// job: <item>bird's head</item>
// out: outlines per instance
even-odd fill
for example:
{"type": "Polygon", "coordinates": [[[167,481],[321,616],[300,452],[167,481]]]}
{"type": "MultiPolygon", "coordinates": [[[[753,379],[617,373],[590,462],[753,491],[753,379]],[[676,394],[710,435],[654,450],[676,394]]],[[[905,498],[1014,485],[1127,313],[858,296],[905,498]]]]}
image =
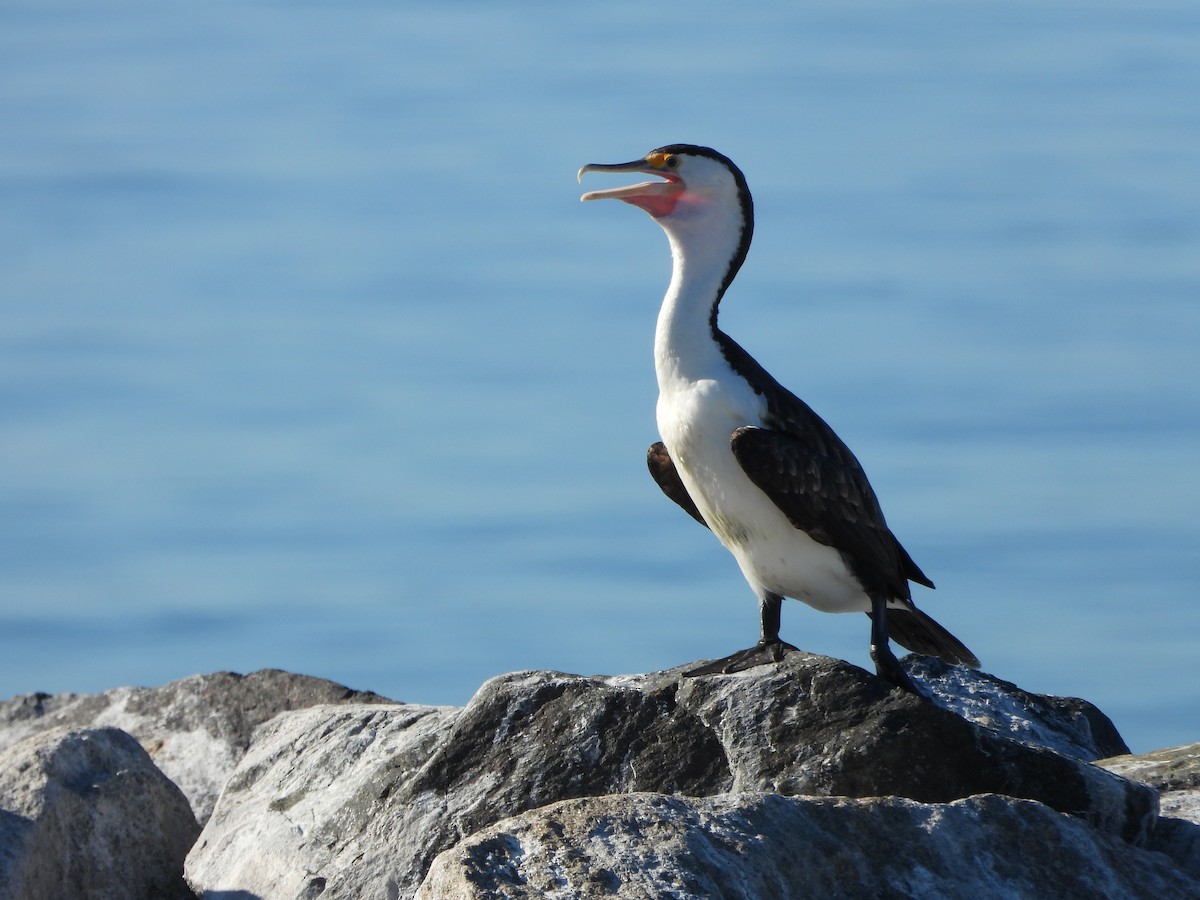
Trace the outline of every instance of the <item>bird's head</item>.
{"type": "Polygon", "coordinates": [[[701,217],[730,210],[737,211],[748,219],[751,208],[751,200],[744,175],[731,160],[710,148],[686,144],[673,144],[653,150],[642,159],[620,164],[589,164],[579,168],[578,179],[588,172],[616,173],[633,172],[655,176],[659,179],[622,187],[586,192],[580,200],[619,199],[643,209],[666,227],[665,219],[701,217]]]}
{"type": "Polygon", "coordinates": [[[579,168],[579,180],[586,172],[633,172],[655,176],[656,180],[583,194],[580,200],[619,199],[643,209],[653,217],[668,234],[676,257],[694,259],[706,258],[724,267],[724,274],[719,293],[723,293],[744,261],[753,233],[753,203],[744,175],[730,159],[710,148],[687,144],[672,144],[652,151],[640,160],[621,164],[589,164],[579,168]]]}

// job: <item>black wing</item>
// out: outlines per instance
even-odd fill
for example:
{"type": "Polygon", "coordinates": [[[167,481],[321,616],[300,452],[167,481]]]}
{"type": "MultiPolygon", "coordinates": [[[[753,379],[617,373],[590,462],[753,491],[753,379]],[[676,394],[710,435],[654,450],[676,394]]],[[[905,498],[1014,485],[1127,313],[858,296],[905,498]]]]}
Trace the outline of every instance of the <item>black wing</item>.
{"type": "Polygon", "coordinates": [[[869,592],[878,591],[887,597],[911,599],[907,579],[933,588],[933,584],[912,560],[887,527],[877,499],[857,459],[828,424],[805,403],[776,381],[761,365],[725,333],[717,330],[715,335],[726,359],[767,402],[766,429],[738,429],[731,437],[735,455],[751,480],[765,492],[795,525],[820,542],[838,549],[869,592]]]}
{"type": "MultiPolygon", "coordinates": [[[[735,430],[731,437],[732,452],[747,475],[797,527],[817,541],[838,550],[869,595],[910,600],[909,577],[932,587],[887,527],[877,499],[856,458],[824,422],[811,413],[800,434],[747,426],[735,430]]],[[[802,423],[790,422],[794,428],[802,423]]]]}
{"type": "Polygon", "coordinates": [[[693,500],[687,491],[663,442],[657,442],[648,447],[647,462],[650,473],[665,494],[698,522],[707,527],[706,523],[693,500]]]}

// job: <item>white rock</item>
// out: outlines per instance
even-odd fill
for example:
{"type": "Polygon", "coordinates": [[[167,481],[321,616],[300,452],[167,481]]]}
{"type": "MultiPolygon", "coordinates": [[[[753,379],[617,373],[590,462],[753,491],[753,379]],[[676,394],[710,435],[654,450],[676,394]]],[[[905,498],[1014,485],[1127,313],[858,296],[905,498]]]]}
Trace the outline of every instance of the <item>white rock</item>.
{"type": "Polygon", "coordinates": [[[566,801],[488,826],[437,857],[416,896],[420,900],[599,900],[603,898],[671,898],[675,900],[766,900],[770,898],[1019,898],[1069,900],[1196,898],[1200,885],[1159,854],[1140,850],[1036,803],[987,794],[939,806],[894,798],[853,800],[756,794],[698,798],[638,794],[566,801]]]}
{"type": "Polygon", "coordinates": [[[182,793],[155,767],[142,747],[130,735],[113,728],[80,731],[60,728],[39,732],[0,752],[0,900],[39,900],[53,898],[116,900],[123,898],[181,898],[189,896],[182,878],[182,860],[200,830],[182,793]]]}
{"type": "Polygon", "coordinates": [[[266,669],[247,675],[220,673],[192,676],[155,688],[120,687],[95,695],[59,694],[30,694],[0,702],[0,749],[29,736],[53,727],[92,728],[115,727],[136,737],[158,765],[186,794],[200,823],[206,821],[223,785],[248,747],[253,729],[283,710],[342,702],[391,702],[371,693],[355,691],[327,680],[266,669]]]}
{"type": "Polygon", "coordinates": [[[425,761],[432,745],[457,717],[460,709],[401,705],[349,705],[315,708],[282,714],[263,726],[189,856],[185,868],[189,884],[207,896],[225,891],[269,898],[315,896],[336,880],[339,897],[394,897],[397,883],[417,877],[403,870],[422,858],[432,830],[448,818],[445,800],[430,796],[399,808],[387,807],[388,793],[397,778],[403,780],[425,761]]]}

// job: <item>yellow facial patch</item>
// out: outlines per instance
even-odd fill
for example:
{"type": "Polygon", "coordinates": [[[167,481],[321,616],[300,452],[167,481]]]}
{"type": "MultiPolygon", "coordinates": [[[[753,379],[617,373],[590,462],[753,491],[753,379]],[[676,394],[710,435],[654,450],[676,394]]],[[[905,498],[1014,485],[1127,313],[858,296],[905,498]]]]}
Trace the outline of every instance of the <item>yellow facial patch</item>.
{"type": "Polygon", "coordinates": [[[646,157],[646,161],[652,166],[656,168],[664,168],[671,154],[660,152],[655,152],[650,154],[646,157]]]}

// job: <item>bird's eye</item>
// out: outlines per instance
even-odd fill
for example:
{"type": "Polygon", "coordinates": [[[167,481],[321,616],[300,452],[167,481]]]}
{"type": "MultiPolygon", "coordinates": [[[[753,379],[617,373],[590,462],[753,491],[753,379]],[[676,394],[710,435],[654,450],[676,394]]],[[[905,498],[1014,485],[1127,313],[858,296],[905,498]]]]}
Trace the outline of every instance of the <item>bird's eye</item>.
{"type": "Polygon", "coordinates": [[[668,156],[665,161],[665,166],[672,169],[677,168],[679,162],[677,157],[673,156],[668,156]]]}

